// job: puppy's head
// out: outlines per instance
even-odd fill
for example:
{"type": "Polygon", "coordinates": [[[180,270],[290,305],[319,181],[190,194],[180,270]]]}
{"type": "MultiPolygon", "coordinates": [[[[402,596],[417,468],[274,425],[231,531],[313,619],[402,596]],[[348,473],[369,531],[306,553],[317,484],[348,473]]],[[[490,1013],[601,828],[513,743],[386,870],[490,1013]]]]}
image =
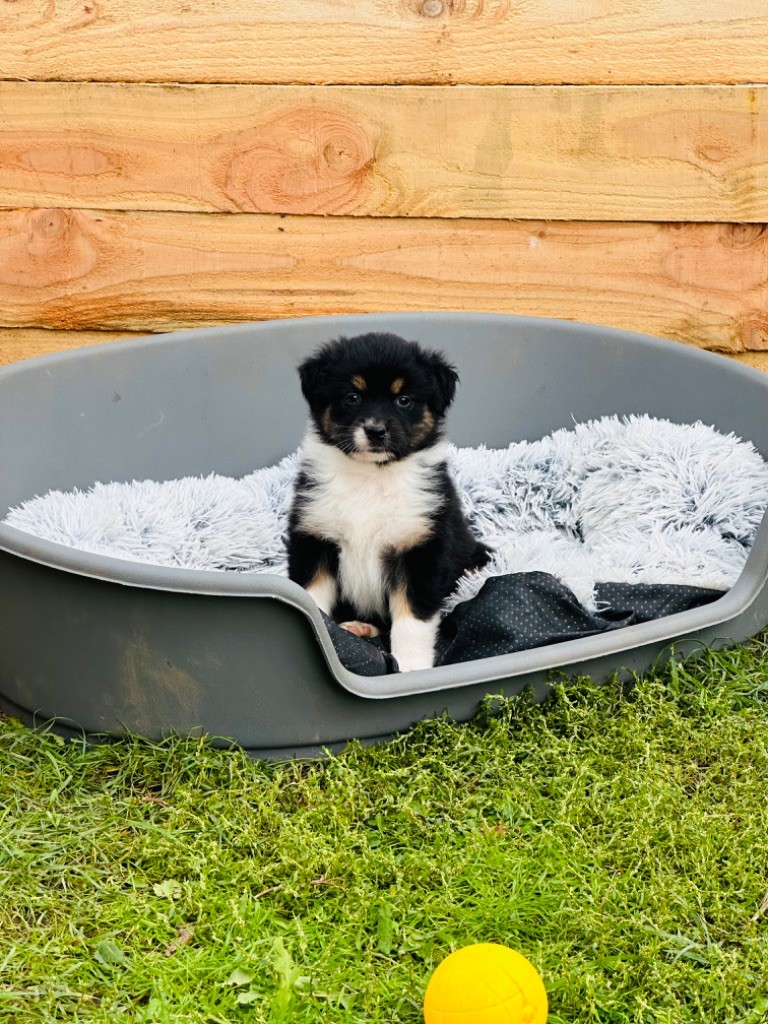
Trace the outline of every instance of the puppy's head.
{"type": "Polygon", "coordinates": [[[397,460],[430,446],[440,437],[443,417],[453,398],[458,378],[456,371],[442,356],[392,334],[371,333],[350,339],[341,339],[328,343],[300,365],[299,371],[303,393],[309,405],[314,423],[322,439],[358,461],[384,463],[397,460]]]}

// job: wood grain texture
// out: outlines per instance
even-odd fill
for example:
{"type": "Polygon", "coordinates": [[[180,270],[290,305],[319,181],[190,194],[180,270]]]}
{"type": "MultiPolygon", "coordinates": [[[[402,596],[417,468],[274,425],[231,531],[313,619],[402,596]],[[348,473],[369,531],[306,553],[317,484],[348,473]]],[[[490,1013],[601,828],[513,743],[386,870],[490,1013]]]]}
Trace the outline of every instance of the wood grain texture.
{"type": "Polygon", "coordinates": [[[17,0],[3,3],[0,78],[68,80],[301,83],[643,83],[757,82],[768,79],[768,11],[764,0],[675,0],[373,0],[221,0],[196,6],[180,0],[68,0],[17,0]]]}
{"type": "Polygon", "coordinates": [[[742,353],[734,356],[738,361],[744,364],[768,373],[768,351],[762,352],[752,352],[742,353]]]}
{"type": "Polygon", "coordinates": [[[768,87],[578,87],[504,88],[188,86],[4,83],[0,88],[0,203],[4,205],[350,215],[561,219],[565,220],[768,221],[768,87]]]}
{"type": "Polygon", "coordinates": [[[18,328],[12,329],[0,328],[0,366],[25,359],[97,344],[101,344],[141,336],[128,332],[53,330],[30,328],[18,328]]]}
{"type": "Polygon", "coordinates": [[[362,219],[166,213],[126,213],[35,209],[0,212],[0,313],[2,326],[156,331],[283,316],[404,310],[478,310],[569,318],[633,329],[723,350],[768,349],[768,232],[760,225],[681,225],[362,219]]]}

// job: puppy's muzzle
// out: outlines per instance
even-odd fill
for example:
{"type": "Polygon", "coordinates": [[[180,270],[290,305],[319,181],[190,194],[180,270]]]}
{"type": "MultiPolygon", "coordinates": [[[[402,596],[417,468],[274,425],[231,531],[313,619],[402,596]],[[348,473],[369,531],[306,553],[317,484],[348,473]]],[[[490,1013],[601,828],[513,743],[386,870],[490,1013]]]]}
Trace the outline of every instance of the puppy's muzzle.
{"type": "Polygon", "coordinates": [[[389,461],[393,457],[388,445],[389,437],[389,430],[386,424],[378,420],[370,419],[359,424],[354,431],[354,443],[357,451],[352,456],[364,461],[381,462],[389,461]]]}
{"type": "Polygon", "coordinates": [[[383,445],[387,435],[387,429],[385,425],[377,422],[364,425],[364,433],[370,445],[376,447],[383,445]]]}

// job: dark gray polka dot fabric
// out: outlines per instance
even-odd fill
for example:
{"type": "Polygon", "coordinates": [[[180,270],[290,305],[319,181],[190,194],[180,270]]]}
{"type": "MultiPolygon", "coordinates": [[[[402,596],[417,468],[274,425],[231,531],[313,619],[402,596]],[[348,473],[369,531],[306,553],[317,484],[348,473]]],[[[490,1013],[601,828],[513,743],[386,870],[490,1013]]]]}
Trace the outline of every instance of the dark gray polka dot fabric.
{"type": "MultiPolygon", "coordinates": [[[[598,613],[590,613],[579,603],[571,590],[547,573],[529,572],[490,577],[475,598],[460,604],[442,620],[436,647],[436,665],[458,663],[558,643],[626,627],[707,604],[722,596],[723,591],[682,585],[605,583],[597,585],[595,595],[598,613]]],[[[354,636],[326,618],[326,624],[340,660],[350,671],[368,676],[397,672],[397,663],[389,652],[387,636],[368,640],[354,636]]]]}

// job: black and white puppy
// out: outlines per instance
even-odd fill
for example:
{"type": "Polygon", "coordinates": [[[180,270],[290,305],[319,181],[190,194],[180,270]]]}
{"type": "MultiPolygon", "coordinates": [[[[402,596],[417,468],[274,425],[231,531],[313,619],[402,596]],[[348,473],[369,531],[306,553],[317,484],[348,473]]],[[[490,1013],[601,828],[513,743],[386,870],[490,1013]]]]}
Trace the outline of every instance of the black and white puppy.
{"type": "Polygon", "coordinates": [[[289,523],[288,540],[289,577],[309,591],[321,609],[358,635],[371,636],[388,629],[393,654],[401,671],[431,668],[441,605],[464,572],[486,564],[489,550],[471,534],[447,468],[443,418],[454,396],[458,375],[441,355],[392,334],[375,333],[328,343],[299,366],[301,386],[311,411],[289,523]]]}

